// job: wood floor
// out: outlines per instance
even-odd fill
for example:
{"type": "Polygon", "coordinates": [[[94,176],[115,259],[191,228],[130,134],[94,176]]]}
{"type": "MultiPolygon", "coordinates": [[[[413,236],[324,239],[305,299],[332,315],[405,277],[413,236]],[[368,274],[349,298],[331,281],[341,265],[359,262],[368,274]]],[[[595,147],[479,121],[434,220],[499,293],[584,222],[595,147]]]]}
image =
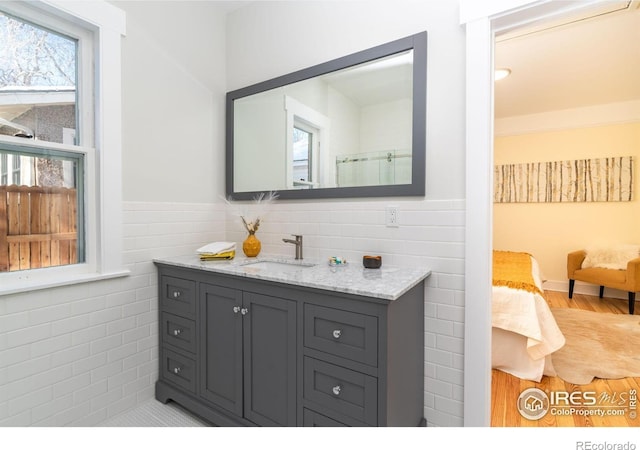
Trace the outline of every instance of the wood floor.
{"type": "MultiPolygon", "coordinates": [[[[537,387],[546,392],[559,391],[573,392],[578,391],[595,391],[598,395],[603,392],[623,394],[628,397],[628,392],[634,388],[640,397],[640,378],[628,378],[617,380],[605,380],[597,379],[589,385],[580,386],[567,383],[557,377],[544,376],[540,383],[524,380],[498,370],[492,370],[492,404],[491,427],[640,427],[640,417],[630,417],[629,412],[623,416],[609,416],[601,417],[594,415],[581,415],[577,414],[566,416],[547,414],[541,419],[536,421],[523,418],[517,409],[516,401],[522,390],[532,387],[537,387]]],[[[596,296],[574,294],[573,299],[569,299],[566,293],[550,291],[545,291],[545,297],[550,307],[574,308],[602,312],[628,314],[628,300],[606,298],[600,299],[596,296]]],[[[640,315],[637,304],[635,315],[640,315]]],[[[640,416],[640,403],[637,412],[640,416]]]]}

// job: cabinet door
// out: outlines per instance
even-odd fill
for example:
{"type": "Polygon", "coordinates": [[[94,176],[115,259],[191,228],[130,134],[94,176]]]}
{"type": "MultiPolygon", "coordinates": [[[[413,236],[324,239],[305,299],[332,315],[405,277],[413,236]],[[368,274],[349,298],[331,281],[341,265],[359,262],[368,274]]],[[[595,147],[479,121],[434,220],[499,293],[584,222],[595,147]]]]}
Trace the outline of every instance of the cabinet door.
{"type": "Polygon", "coordinates": [[[242,304],[242,292],[235,290],[208,284],[201,284],[200,291],[200,318],[201,323],[200,332],[200,395],[207,400],[242,417],[242,382],[243,378],[242,361],[242,315],[240,311],[242,304]]]}
{"type": "Polygon", "coordinates": [[[253,293],[244,292],[244,306],[248,310],[243,317],[244,351],[244,393],[245,417],[258,425],[267,426],[296,426],[296,302],[253,293]]]}

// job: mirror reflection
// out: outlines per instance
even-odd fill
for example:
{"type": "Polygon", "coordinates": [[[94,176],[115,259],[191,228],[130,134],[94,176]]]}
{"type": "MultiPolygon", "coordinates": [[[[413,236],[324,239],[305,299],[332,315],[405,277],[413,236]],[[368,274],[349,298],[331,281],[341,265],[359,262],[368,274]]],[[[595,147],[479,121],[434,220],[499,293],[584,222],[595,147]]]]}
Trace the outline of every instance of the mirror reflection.
{"type": "Polygon", "coordinates": [[[411,184],[412,128],[412,76],[413,49],[370,62],[245,97],[236,100],[234,108],[234,191],[251,191],[304,189],[403,184],[411,184]]]}

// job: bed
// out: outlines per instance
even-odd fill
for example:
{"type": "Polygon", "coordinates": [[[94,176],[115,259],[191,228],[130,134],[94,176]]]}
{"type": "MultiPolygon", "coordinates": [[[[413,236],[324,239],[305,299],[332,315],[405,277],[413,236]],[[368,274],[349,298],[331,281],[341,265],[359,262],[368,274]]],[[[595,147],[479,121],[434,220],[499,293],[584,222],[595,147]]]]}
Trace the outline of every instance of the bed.
{"type": "Polygon", "coordinates": [[[523,379],[539,382],[544,375],[556,376],[551,360],[551,354],[561,348],[565,344],[565,339],[557,324],[543,295],[542,278],[539,265],[535,258],[526,252],[495,251],[493,253],[492,320],[492,368],[501,370],[523,379]]]}

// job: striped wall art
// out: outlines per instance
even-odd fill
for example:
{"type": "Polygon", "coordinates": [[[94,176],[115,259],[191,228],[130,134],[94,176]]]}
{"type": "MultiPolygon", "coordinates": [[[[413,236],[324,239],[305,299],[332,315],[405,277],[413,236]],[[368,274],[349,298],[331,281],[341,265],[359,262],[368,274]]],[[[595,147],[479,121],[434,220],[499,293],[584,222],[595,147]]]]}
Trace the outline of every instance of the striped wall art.
{"type": "Polygon", "coordinates": [[[633,185],[634,181],[633,156],[562,161],[525,163],[498,165],[494,167],[494,203],[575,202],[620,202],[633,200],[633,185]]]}

